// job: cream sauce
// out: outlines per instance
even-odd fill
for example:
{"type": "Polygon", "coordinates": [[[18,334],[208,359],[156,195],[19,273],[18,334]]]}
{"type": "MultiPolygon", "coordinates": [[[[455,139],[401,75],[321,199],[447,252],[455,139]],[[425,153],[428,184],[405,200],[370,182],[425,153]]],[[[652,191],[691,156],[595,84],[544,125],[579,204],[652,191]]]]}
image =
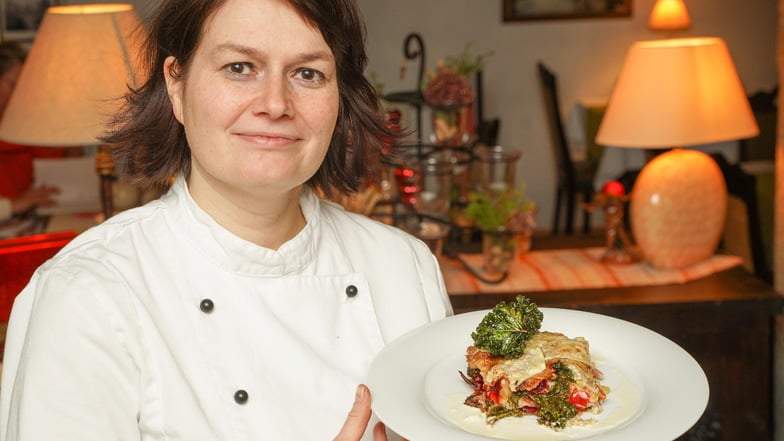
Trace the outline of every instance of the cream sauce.
{"type": "Polygon", "coordinates": [[[500,378],[506,376],[513,390],[515,389],[527,379],[545,370],[546,364],[544,354],[540,348],[527,347],[521,357],[514,359],[508,359],[492,367],[484,378],[490,385],[500,378]]]}

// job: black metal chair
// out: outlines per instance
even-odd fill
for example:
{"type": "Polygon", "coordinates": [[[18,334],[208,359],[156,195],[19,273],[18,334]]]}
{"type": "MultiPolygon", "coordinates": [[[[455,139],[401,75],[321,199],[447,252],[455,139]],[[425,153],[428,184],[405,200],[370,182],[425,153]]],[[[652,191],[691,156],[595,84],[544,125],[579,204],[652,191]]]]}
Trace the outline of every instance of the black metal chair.
{"type": "Polygon", "coordinates": [[[721,170],[725,180],[730,201],[728,212],[728,219],[733,220],[736,214],[740,216],[741,221],[737,222],[738,225],[746,225],[745,231],[738,231],[735,223],[730,223],[723,233],[722,246],[728,252],[740,255],[748,260],[754,275],[772,284],[772,265],[768,263],[762,235],[756,179],[754,175],[746,173],[738,163],[730,164],[721,153],[714,153],[710,156],[715,160],[721,170]],[[741,202],[744,208],[743,213],[733,213],[732,196],[741,202]]]}
{"type": "MultiPolygon", "coordinates": [[[[585,203],[592,201],[595,191],[594,180],[598,166],[598,161],[587,160],[583,161],[576,161],[571,156],[560,111],[557,83],[557,79],[554,73],[539,61],[537,65],[546,107],[548,121],[558,169],[558,177],[554,218],[552,228],[552,234],[557,236],[561,231],[561,209],[565,207],[565,216],[563,228],[563,234],[570,235],[574,232],[574,226],[575,210],[579,209],[578,202],[578,194],[585,203]]],[[[590,232],[590,213],[583,210],[583,220],[582,231],[586,234],[590,232]]]]}
{"type": "Polygon", "coordinates": [[[775,157],[776,133],[778,106],[777,107],[778,85],[769,91],[759,91],[753,94],[748,97],[751,108],[760,129],[760,134],[753,138],[741,140],[739,148],[739,160],[743,162],[759,160],[768,160],[773,161],[775,157]]]}

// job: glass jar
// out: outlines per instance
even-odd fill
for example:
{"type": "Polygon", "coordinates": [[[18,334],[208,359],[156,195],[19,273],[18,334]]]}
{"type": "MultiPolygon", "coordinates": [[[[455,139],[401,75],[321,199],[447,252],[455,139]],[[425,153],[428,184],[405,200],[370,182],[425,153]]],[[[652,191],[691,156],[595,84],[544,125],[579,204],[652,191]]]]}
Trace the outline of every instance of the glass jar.
{"type": "Polygon", "coordinates": [[[477,160],[472,163],[475,190],[482,192],[497,192],[501,193],[513,190],[515,185],[517,163],[521,155],[521,150],[503,146],[483,146],[476,149],[475,154],[477,160]]]}
{"type": "Polygon", "coordinates": [[[482,230],[482,237],[483,270],[489,274],[501,274],[509,271],[512,262],[516,256],[519,238],[517,233],[503,228],[493,230],[482,230]]]}

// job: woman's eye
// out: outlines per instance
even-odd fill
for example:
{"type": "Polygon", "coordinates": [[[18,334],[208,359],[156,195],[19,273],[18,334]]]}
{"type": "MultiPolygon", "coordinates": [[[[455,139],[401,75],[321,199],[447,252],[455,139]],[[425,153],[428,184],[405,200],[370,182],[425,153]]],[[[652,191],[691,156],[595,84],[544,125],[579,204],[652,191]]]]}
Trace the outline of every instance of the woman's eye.
{"type": "Polygon", "coordinates": [[[251,67],[250,63],[240,62],[228,64],[225,68],[227,71],[233,74],[243,75],[247,74],[251,71],[251,67]]]}
{"type": "Polygon", "coordinates": [[[321,72],[317,70],[313,69],[306,68],[302,68],[297,70],[297,75],[304,80],[309,82],[320,83],[325,80],[325,75],[321,72]]]}

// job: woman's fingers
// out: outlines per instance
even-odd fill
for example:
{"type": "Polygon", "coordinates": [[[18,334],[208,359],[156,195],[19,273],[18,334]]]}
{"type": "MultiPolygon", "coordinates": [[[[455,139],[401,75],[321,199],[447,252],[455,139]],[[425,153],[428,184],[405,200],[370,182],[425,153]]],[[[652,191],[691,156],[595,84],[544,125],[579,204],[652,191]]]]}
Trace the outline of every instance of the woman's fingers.
{"type": "MultiPolygon", "coordinates": [[[[378,422],[374,427],[373,436],[374,434],[374,441],[387,441],[388,439],[386,433],[385,426],[382,422],[378,422]]],[[[401,439],[401,441],[409,441],[405,439],[401,439]]]]}
{"type": "Polygon", "coordinates": [[[374,441],[388,441],[387,438],[386,433],[385,426],[383,423],[379,422],[375,424],[373,431],[373,437],[374,441]]]}
{"type": "MultiPolygon", "coordinates": [[[[357,388],[353,405],[339,433],[334,439],[334,441],[359,441],[362,437],[367,427],[371,415],[370,396],[370,392],[367,386],[360,384],[357,388]]],[[[386,435],[379,441],[386,441],[386,435]]],[[[374,434],[376,433],[374,427],[374,434]]]]}

